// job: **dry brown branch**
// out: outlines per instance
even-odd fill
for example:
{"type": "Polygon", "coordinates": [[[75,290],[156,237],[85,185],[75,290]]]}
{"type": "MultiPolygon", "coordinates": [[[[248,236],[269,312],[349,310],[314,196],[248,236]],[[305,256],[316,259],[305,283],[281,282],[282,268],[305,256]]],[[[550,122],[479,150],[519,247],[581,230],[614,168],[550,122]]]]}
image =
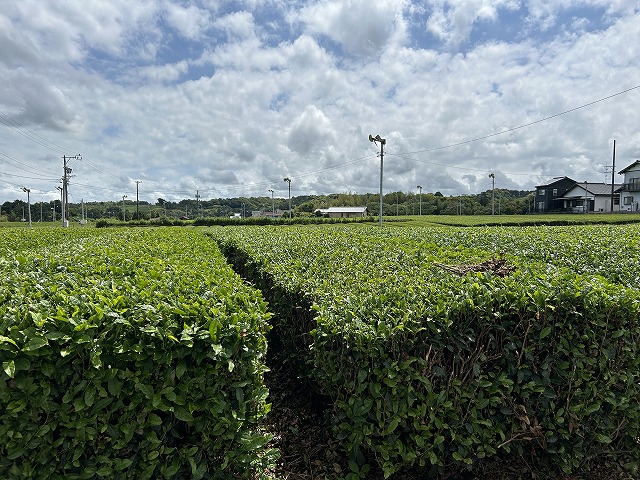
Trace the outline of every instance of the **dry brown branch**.
{"type": "Polygon", "coordinates": [[[498,276],[503,277],[508,275],[515,271],[515,267],[507,265],[505,259],[491,259],[478,264],[464,265],[450,265],[434,262],[434,265],[462,276],[472,272],[490,272],[498,276]]]}

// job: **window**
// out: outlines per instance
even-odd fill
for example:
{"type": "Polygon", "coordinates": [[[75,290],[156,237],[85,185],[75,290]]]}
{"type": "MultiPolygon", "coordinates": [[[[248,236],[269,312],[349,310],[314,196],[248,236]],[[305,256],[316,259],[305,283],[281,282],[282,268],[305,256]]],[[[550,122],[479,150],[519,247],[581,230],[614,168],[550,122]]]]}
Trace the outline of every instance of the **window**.
{"type": "Polygon", "coordinates": [[[539,191],[539,195],[542,196],[544,196],[546,192],[545,193],[545,189],[540,189],[539,191]]]}
{"type": "Polygon", "coordinates": [[[633,202],[633,196],[625,196],[624,199],[624,205],[631,205],[633,202]]]}
{"type": "Polygon", "coordinates": [[[544,202],[538,202],[538,211],[544,211],[544,202]]]}
{"type": "Polygon", "coordinates": [[[554,197],[558,195],[558,191],[557,188],[554,188],[552,192],[552,193],[554,197]]]}

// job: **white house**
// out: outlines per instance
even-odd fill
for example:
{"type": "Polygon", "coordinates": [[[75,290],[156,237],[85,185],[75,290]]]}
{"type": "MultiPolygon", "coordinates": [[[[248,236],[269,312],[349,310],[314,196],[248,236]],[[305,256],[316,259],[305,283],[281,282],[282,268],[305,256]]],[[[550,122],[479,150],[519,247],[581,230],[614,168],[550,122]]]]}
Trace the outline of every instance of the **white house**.
{"type": "Polygon", "coordinates": [[[619,195],[621,200],[620,211],[635,212],[639,211],[640,197],[640,160],[636,160],[636,161],[623,169],[618,173],[625,176],[624,177],[623,183],[618,190],[619,195]]]}
{"type": "Polygon", "coordinates": [[[332,218],[349,218],[364,217],[368,216],[368,211],[367,207],[330,207],[326,209],[319,209],[315,211],[321,213],[321,215],[332,218]]]}
{"type": "Polygon", "coordinates": [[[619,211],[620,207],[620,197],[617,192],[621,185],[614,185],[602,183],[576,182],[576,184],[565,193],[560,199],[563,203],[563,210],[573,212],[585,212],[586,205],[586,212],[612,212],[611,206],[612,192],[613,190],[613,212],[619,211]]]}

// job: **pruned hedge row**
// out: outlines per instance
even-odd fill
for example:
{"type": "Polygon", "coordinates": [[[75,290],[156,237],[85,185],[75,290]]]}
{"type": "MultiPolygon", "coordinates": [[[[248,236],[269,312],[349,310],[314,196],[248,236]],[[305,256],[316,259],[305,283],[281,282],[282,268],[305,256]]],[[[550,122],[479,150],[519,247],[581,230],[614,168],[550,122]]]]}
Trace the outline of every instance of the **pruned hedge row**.
{"type": "Polygon", "coordinates": [[[294,340],[287,343],[302,362],[319,390],[333,401],[335,434],[352,457],[352,477],[366,477],[367,462],[377,462],[387,477],[408,467],[423,467],[430,475],[450,466],[472,469],[487,457],[516,455],[565,473],[589,471],[601,459],[616,461],[635,474],[640,473],[640,294],[637,284],[617,283],[632,276],[640,254],[638,242],[624,242],[625,237],[640,234],[638,227],[581,227],[576,231],[556,229],[557,238],[551,239],[549,230],[479,229],[428,228],[407,230],[362,227],[325,228],[252,228],[210,231],[226,254],[265,291],[278,316],[273,327],[294,340]],[[441,266],[477,265],[501,255],[515,270],[505,277],[482,271],[460,275],[441,266]],[[590,243],[581,247],[597,253],[570,262],[571,253],[544,259],[535,253],[542,242],[553,243],[559,252],[578,252],[574,245],[582,232],[590,243]],[[611,274],[606,276],[606,255],[617,248],[616,258],[631,258],[621,270],[610,262],[611,274]],[[313,312],[304,322],[289,320],[291,313],[310,304],[313,312]],[[597,273],[589,273],[589,260],[597,273]]]}
{"type": "Polygon", "coordinates": [[[45,229],[38,233],[53,240],[49,247],[30,249],[0,256],[0,470],[5,478],[62,479],[85,478],[261,478],[266,467],[272,464],[274,453],[265,446],[269,439],[259,426],[269,409],[263,377],[269,314],[261,293],[245,285],[226,263],[214,243],[192,231],[161,229],[98,231],[81,239],[72,235],[66,241],[45,229]]]}

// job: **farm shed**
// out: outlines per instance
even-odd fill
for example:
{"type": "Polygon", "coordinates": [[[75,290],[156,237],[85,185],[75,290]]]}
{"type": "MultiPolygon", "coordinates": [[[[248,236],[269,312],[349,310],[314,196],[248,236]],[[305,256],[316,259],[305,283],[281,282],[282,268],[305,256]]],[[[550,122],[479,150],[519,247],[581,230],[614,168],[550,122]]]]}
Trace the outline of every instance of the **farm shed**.
{"type": "Polygon", "coordinates": [[[334,218],[351,218],[364,217],[368,216],[368,211],[367,207],[330,207],[326,209],[321,209],[315,210],[322,215],[327,217],[334,218]]]}

